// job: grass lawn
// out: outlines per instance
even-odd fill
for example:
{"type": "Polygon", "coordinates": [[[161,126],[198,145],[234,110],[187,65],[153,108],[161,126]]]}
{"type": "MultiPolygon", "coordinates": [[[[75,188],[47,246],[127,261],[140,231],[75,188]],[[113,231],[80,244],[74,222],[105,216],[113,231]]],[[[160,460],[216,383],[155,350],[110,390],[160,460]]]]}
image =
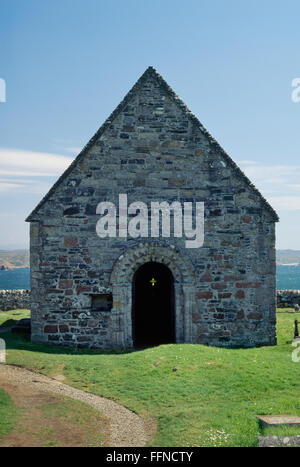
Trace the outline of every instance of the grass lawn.
{"type": "Polygon", "coordinates": [[[3,328],[12,326],[19,320],[25,318],[29,318],[30,316],[30,311],[25,309],[18,309],[20,310],[0,311],[0,329],[3,328]]]}
{"type": "Polygon", "coordinates": [[[11,432],[15,426],[18,420],[18,410],[14,405],[10,397],[4,390],[0,388],[0,440],[5,435],[11,432]]]}
{"type": "MultiPolygon", "coordinates": [[[[30,343],[29,337],[5,333],[0,336],[6,340],[7,348],[7,363],[22,366],[47,375],[64,374],[67,383],[79,388],[114,400],[124,405],[146,419],[155,419],[157,423],[157,431],[150,442],[150,446],[257,446],[257,436],[265,434],[258,424],[255,414],[294,414],[300,416],[300,364],[292,361],[291,354],[294,349],[291,345],[293,335],[294,319],[300,320],[300,313],[279,312],[277,329],[278,345],[273,347],[264,347],[248,349],[226,349],[189,344],[165,345],[135,352],[123,353],[105,353],[97,351],[70,349],[30,343]],[[176,371],[172,371],[175,366],[180,368],[176,371]]],[[[283,429],[282,435],[289,433],[289,429],[283,429]]]]}
{"type": "Polygon", "coordinates": [[[0,446],[25,446],[43,447],[98,446],[105,446],[108,433],[108,421],[98,411],[79,401],[66,397],[45,393],[33,396],[29,389],[19,387],[14,389],[14,397],[17,393],[17,406],[13,403],[11,397],[0,387],[0,446]]]}
{"type": "Polygon", "coordinates": [[[106,440],[106,436],[105,431],[107,430],[108,422],[105,417],[101,416],[98,411],[79,401],[68,398],[55,395],[56,399],[61,399],[54,403],[52,402],[38,406],[42,413],[42,417],[43,423],[39,432],[34,433],[41,441],[42,446],[48,447],[53,446],[59,447],[67,445],[70,441],[68,438],[71,436],[71,444],[72,445],[93,447],[98,446],[105,446],[106,440]],[[67,441],[62,442],[60,430],[68,430],[69,433],[63,433],[68,436],[67,441]]]}

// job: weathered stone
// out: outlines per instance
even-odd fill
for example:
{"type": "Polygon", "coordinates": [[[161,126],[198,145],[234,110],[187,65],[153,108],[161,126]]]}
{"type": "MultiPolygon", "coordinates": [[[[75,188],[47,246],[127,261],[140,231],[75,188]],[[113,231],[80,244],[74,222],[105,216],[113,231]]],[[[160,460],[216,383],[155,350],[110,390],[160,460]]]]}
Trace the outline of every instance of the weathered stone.
{"type": "Polygon", "coordinates": [[[239,299],[244,299],[245,297],[245,292],[243,290],[239,290],[235,293],[235,297],[239,299]]]}
{"type": "Polygon", "coordinates": [[[74,237],[65,237],[64,240],[64,246],[67,247],[73,247],[77,245],[78,243],[78,238],[74,237]]]}
{"type": "Polygon", "coordinates": [[[0,310],[4,311],[18,309],[28,309],[30,306],[30,291],[21,289],[19,290],[0,290],[0,310]]]}
{"type": "Polygon", "coordinates": [[[232,293],[226,292],[224,293],[220,293],[218,294],[218,298],[222,299],[225,298],[230,298],[232,295],[232,293]]]}
{"type": "MultiPolygon", "coordinates": [[[[134,330],[132,311],[135,295],[133,288],[134,277],[139,268],[149,262],[164,264],[169,270],[173,279],[174,298],[172,308],[175,337],[172,341],[198,343],[231,347],[244,347],[275,344],[275,223],[278,219],[272,208],[157,73],[154,69],[149,68],[109,118],[102,126],[54,187],[28,218],[31,224],[31,280],[32,340],[81,347],[95,347],[104,349],[132,347],[134,330]],[[198,248],[186,248],[186,237],[175,236],[172,222],[170,237],[152,237],[141,237],[121,236],[101,238],[96,234],[96,225],[101,216],[96,211],[100,201],[108,201],[118,206],[120,194],[127,194],[128,205],[139,200],[149,207],[151,202],[186,203],[205,202],[204,245],[198,248]],[[102,303],[103,295],[111,297],[113,305],[104,310],[95,308],[95,303],[102,303]]],[[[128,228],[119,211],[116,220],[117,231],[128,228]]],[[[196,219],[193,211],[193,226],[196,219]]]]}
{"type": "Polygon", "coordinates": [[[296,307],[298,308],[300,304],[300,290],[278,290],[277,293],[277,307],[285,307],[283,308],[289,307],[293,308],[296,307]]]}
{"type": "Polygon", "coordinates": [[[44,328],[44,332],[47,333],[57,333],[58,331],[58,326],[56,325],[46,325],[44,328]]]}
{"type": "Polygon", "coordinates": [[[73,280],[60,280],[59,283],[59,289],[68,289],[72,287],[73,285],[73,280]]]}
{"type": "Polygon", "coordinates": [[[283,414],[281,415],[258,415],[257,417],[261,425],[267,427],[271,427],[284,425],[293,426],[299,426],[300,428],[300,417],[293,415],[289,415],[283,414]]]}
{"type": "Polygon", "coordinates": [[[261,284],[258,282],[250,282],[246,283],[236,283],[236,287],[239,288],[256,288],[260,287],[261,284]]]}
{"type": "Polygon", "coordinates": [[[258,439],[259,447],[296,447],[294,446],[300,447],[300,437],[299,435],[291,436],[277,436],[273,435],[275,436],[259,436],[258,439]]]}
{"type": "Polygon", "coordinates": [[[198,292],[196,295],[197,298],[200,299],[209,299],[213,297],[213,293],[209,291],[205,292],[198,292]]]}

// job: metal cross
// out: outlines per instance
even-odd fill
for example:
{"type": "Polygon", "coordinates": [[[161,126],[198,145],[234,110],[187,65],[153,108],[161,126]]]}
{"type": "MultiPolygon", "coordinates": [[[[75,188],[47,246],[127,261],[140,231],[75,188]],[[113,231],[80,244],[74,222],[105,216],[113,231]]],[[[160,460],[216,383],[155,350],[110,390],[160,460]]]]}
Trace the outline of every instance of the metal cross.
{"type": "Polygon", "coordinates": [[[149,281],[151,283],[152,287],[154,287],[157,281],[153,278],[149,281]]]}

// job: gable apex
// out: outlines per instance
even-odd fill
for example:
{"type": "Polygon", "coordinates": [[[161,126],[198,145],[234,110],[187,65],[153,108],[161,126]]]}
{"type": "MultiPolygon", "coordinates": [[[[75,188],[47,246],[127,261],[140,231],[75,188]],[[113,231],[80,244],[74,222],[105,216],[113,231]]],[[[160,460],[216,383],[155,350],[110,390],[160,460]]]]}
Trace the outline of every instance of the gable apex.
{"type": "Polygon", "coordinates": [[[130,100],[147,79],[154,79],[167,96],[174,102],[189,119],[206,137],[212,148],[215,148],[224,158],[232,170],[258,195],[262,202],[264,207],[270,214],[273,221],[277,222],[279,218],[276,212],[244,173],[206,129],[194,114],[189,109],[157,71],[153,66],[149,66],[120,103],[105,121],[94,135],[88,142],[70,165],[58,179],[26,219],[27,222],[38,220],[38,213],[41,208],[47,201],[66,177],[71,173],[73,169],[85,156],[88,151],[96,142],[110,125],[113,120],[123,111],[130,100]]]}

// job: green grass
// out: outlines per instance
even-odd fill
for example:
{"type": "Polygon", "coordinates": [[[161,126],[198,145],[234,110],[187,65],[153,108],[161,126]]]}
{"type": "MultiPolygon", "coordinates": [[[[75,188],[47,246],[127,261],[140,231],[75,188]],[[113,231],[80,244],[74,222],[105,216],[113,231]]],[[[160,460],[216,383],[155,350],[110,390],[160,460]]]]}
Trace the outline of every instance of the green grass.
{"type": "Polygon", "coordinates": [[[248,349],[226,349],[189,344],[165,345],[136,352],[114,354],[87,350],[80,350],[53,347],[31,343],[27,337],[9,334],[2,335],[7,341],[7,363],[23,366],[48,375],[65,374],[67,383],[84,390],[115,400],[144,417],[157,420],[158,429],[154,439],[150,442],[151,446],[257,446],[257,438],[262,432],[257,421],[256,414],[294,414],[300,416],[300,364],[292,361],[291,354],[294,349],[291,345],[294,319],[300,319],[300,313],[291,313],[278,312],[278,345],[273,347],[264,347],[248,349]],[[175,366],[180,366],[177,372],[172,371],[175,366]]]}
{"type": "Polygon", "coordinates": [[[280,313],[278,314],[283,313],[296,313],[294,309],[295,308],[288,307],[286,308],[278,308],[277,310],[277,314],[280,313]]]}
{"type": "Polygon", "coordinates": [[[15,426],[18,419],[18,410],[14,405],[12,401],[10,396],[0,387],[0,441],[3,436],[8,434],[12,431],[15,426]]]}
{"type": "Polygon", "coordinates": [[[9,327],[15,325],[18,320],[25,318],[29,318],[30,316],[30,311],[25,309],[17,309],[19,310],[0,311],[0,329],[2,328],[9,327]]]}
{"type": "MultiPolygon", "coordinates": [[[[106,441],[103,428],[98,427],[100,421],[106,422],[107,419],[96,410],[84,403],[67,397],[60,397],[62,402],[46,404],[36,407],[41,410],[44,418],[47,419],[56,421],[60,419],[65,423],[66,421],[70,422],[75,426],[80,428],[85,434],[89,447],[104,445],[106,441]]],[[[47,432],[40,433],[41,439],[48,439],[44,442],[44,446],[60,446],[60,442],[56,440],[57,435],[55,429],[46,426],[45,428],[47,432]]]]}

